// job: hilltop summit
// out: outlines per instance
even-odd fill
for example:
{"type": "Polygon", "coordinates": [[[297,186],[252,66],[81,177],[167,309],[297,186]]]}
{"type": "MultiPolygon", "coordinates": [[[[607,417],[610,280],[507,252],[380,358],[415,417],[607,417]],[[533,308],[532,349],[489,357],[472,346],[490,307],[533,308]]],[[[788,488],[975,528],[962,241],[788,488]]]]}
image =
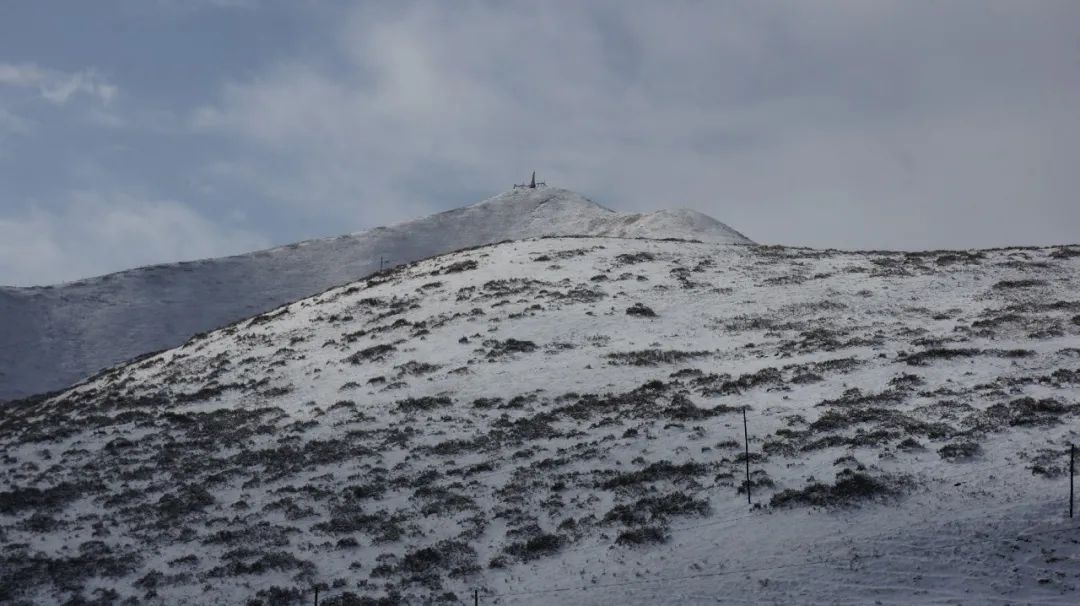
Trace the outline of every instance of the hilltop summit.
{"type": "Polygon", "coordinates": [[[465,248],[502,241],[545,236],[602,236],[660,239],[674,238],[724,244],[753,244],[746,237],[722,223],[692,211],[661,211],[645,214],[617,213],[569,190],[552,187],[513,189],[475,204],[413,220],[338,237],[308,241],[236,256],[139,268],[56,286],[0,289],[0,401],[64,387],[108,366],[149,352],[179,345],[191,336],[362,277],[381,269],[384,261],[393,266],[465,248]]]}
{"type": "Polygon", "coordinates": [[[510,235],[507,239],[568,235],[660,239],[682,239],[723,244],[755,244],[752,240],[721,222],[701,213],[690,210],[662,210],[646,214],[617,212],[598,204],[576,192],[556,187],[514,188],[473,205],[415,221],[399,224],[403,229],[412,230],[421,222],[431,222],[437,224],[452,223],[459,237],[494,239],[497,234],[510,235]]]}

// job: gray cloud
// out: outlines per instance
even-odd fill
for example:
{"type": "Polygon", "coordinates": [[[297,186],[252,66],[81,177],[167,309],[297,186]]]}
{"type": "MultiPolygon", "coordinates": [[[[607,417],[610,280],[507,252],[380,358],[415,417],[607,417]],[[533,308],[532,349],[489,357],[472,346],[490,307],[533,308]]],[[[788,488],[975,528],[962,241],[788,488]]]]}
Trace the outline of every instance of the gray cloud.
{"type": "Polygon", "coordinates": [[[119,1],[72,9],[83,27],[76,31],[35,4],[24,5],[0,24],[9,53],[0,59],[0,248],[0,283],[39,283],[99,273],[135,264],[219,254],[382,225],[477,201],[536,171],[549,183],[577,190],[621,211],[687,207],[713,215],[761,242],[849,248],[944,248],[1075,242],[1080,218],[1075,167],[1080,151],[1079,3],[980,0],[865,2],[437,2],[341,4],[210,0],[195,3],[119,1]],[[113,245],[95,229],[95,221],[114,212],[143,220],[148,238],[128,229],[113,245]]]}
{"type": "Polygon", "coordinates": [[[196,112],[197,128],[247,139],[254,151],[246,171],[260,180],[267,195],[345,215],[362,208],[367,226],[464,201],[460,198],[477,187],[499,188],[535,166],[553,182],[589,193],[610,204],[633,210],[682,205],[707,212],[765,242],[852,247],[959,247],[1077,240],[1070,226],[1080,224],[1071,165],[1080,153],[1074,25],[1080,10],[1061,3],[633,3],[541,3],[508,5],[423,3],[390,10],[368,7],[355,11],[337,35],[337,62],[292,60],[226,87],[220,102],[196,112]]]}

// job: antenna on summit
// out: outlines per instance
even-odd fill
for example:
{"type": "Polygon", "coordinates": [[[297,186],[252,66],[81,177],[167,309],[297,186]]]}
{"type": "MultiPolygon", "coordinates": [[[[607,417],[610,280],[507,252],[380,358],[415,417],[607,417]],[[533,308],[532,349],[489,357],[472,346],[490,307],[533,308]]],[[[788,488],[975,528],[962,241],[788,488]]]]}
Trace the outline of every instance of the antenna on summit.
{"type": "Polygon", "coordinates": [[[544,182],[536,182],[536,172],[533,170],[531,179],[528,184],[514,184],[514,189],[523,188],[535,189],[539,187],[545,187],[548,185],[544,182]]]}

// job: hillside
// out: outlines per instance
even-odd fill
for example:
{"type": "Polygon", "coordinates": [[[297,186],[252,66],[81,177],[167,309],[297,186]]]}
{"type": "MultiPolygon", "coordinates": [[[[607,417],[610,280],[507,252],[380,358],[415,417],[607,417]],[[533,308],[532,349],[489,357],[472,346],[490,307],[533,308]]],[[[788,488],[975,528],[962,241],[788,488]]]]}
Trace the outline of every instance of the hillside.
{"type": "Polygon", "coordinates": [[[37,604],[80,598],[98,603],[309,604],[319,586],[321,604],[469,603],[478,589],[481,604],[830,603],[1076,603],[1080,581],[1080,522],[1068,519],[1068,446],[1080,430],[1080,248],[1061,247],[925,253],[851,252],[592,237],[531,239],[456,252],[385,271],[192,339],[181,346],[113,369],[59,394],[9,403],[0,413],[0,603],[37,604]],[[743,407],[747,408],[750,456],[743,455],[743,407]],[[743,479],[749,459],[751,507],[743,479]]]}
{"type": "Polygon", "coordinates": [[[314,240],[233,257],[146,267],[56,286],[28,288],[0,288],[0,401],[63,388],[101,369],[146,353],[176,346],[194,335],[360,278],[380,269],[380,258],[396,265],[459,249],[501,241],[551,235],[582,235],[692,239],[718,243],[753,243],[726,225],[692,210],[666,210],[648,214],[615,213],[577,194],[560,188],[514,189],[474,205],[387,227],[329,239],[314,240]]]}

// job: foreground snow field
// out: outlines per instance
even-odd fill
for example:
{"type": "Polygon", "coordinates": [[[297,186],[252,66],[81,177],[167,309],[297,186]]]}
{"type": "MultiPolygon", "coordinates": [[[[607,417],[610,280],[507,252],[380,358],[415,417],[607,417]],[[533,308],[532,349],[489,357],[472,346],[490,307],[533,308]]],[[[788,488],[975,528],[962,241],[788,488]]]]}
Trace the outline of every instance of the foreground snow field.
{"type": "Polygon", "coordinates": [[[309,241],[233,257],[146,267],[56,286],[28,288],[0,288],[0,401],[65,387],[102,369],[146,353],[180,345],[193,334],[210,330],[379,271],[382,261],[396,265],[471,246],[548,235],[583,235],[690,239],[719,243],[753,243],[741,234],[714,219],[690,210],[663,210],[646,214],[620,213],[609,210],[576,193],[559,188],[515,189],[473,205],[410,221],[334,238],[309,241]]]}
{"type": "Polygon", "coordinates": [[[0,601],[31,604],[83,600],[172,604],[311,603],[317,586],[321,604],[470,603],[476,589],[482,604],[831,603],[851,604],[1004,603],[1075,604],[1080,598],[1080,519],[1068,519],[1068,446],[1077,440],[1080,378],[1080,247],[912,253],[830,251],[667,241],[587,237],[534,239],[470,249],[395,268],[195,338],[182,346],[117,367],[60,394],[10,403],[1,409],[0,601]],[[742,407],[747,407],[752,506],[746,503],[742,407]]]}

